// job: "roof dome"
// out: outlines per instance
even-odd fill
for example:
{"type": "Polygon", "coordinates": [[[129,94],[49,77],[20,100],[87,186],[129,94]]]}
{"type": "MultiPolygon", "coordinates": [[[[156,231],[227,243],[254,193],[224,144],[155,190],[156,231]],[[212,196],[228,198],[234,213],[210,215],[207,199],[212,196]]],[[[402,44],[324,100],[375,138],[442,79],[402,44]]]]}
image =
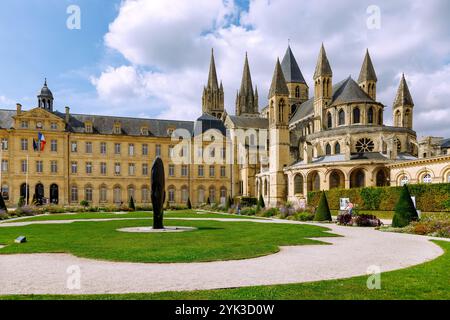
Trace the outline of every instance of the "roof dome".
{"type": "Polygon", "coordinates": [[[53,97],[53,95],[51,91],[48,87],[47,85],[47,81],[45,78],[45,82],[44,85],[41,90],[39,95],[41,96],[52,97],[53,97]]]}

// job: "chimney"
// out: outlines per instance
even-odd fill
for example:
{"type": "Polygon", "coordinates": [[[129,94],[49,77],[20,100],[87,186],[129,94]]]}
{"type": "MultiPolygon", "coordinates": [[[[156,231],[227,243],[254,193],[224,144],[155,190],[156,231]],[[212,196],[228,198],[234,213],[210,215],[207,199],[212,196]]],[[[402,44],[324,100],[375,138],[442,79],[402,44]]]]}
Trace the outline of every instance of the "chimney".
{"type": "Polygon", "coordinates": [[[16,104],[17,115],[20,115],[22,110],[22,105],[19,103],[16,104]]]}
{"type": "Polygon", "coordinates": [[[70,119],[70,109],[67,105],[65,108],[65,120],[66,124],[68,124],[70,119]]]}

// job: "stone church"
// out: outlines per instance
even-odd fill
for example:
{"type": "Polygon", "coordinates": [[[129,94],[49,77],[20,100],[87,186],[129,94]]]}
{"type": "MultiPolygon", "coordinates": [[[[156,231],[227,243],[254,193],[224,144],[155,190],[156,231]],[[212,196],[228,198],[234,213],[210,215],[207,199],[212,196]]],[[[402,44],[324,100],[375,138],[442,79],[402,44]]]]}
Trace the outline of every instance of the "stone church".
{"type": "Polygon", "coordinates": [[[208,202],[224,203],[228,197],[264,197],[266,205],[277,206],[288,201],[298,205],[305,200],[309,191],[372,186],[400,185],[406,181],[417,183],[450,181],[450,157],[440,158],[441,150],[445,150],[446,140],[429,139],[418,143],[413,126],[414,103],[404,76],[402,76],[393,105],[393,115],[385,115],[383,102],[377,101],[377,75],[368,50],[365,55],[357,82],[350,77],[336,81],[323,44],[319,52],[311,89],[304,77],[291,48],[287,48],[284,58],[276,62],[268,97],[268,103],[261,111],[257,87],[252,82],[249,60],[245,55],[241,85],[236,94],[234,116],[225,110],[223,85],[218,80],[214,56],[212,51],[208,78],[203,90],[201,116],[195,121],[160,120],[71,113],[68,106],[62,113],[54,108],[54,97],[46,82],[38,94],[37,106],[25,111],[19,103],[14,110],[0,109],[1,168],[0,183],[2,194],[8,206],[14,206],[22,196],[28,204],[33,198],[40,203],[77,204],[84,199],[93,205],[124,204],[132,197],[140,205],[150,204],[150,170],[153,159],[160,155],[165,165],[168,205],[186,204],[189,198],[194,206],[208,202]],[[422,164],[430,167],[434,162],[440,168],[435,173],[417,169],[422,164]],[[394,126],[388,126],[383,123],[386,116],[392,116],[394,126]],[[422,154],[428,161],[418,161],[422,154]]]}

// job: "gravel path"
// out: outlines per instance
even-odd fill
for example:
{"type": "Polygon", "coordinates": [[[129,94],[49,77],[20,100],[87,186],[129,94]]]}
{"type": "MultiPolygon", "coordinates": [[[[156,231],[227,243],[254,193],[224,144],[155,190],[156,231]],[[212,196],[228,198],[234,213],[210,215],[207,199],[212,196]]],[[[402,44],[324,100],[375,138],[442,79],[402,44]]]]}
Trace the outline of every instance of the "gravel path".
{"type": "MultiPolygon", "coordinates": [[[[366,274],[368,268],[374,265],[380,267],[382,272],[403,268],[434,259],[444,253],[441,248],[429,241],[427,237],[404,234],[382,232],[369,228],[345,227],[328,224],[323,226],[330,228],[332,232],[345,237],[318,238],[333,245],[311,245],[282,247],[279,253],[252,259],[229,261],[193,263],[157,264],[110,262],[79,258],[66,254],[34,254],[0,255],[0,295],[13,294],[96,294],[177,291],[295,283],[352,277],[366,274]],[[67,288],[68,275],[67,271],[70,266],[78,266],[81,271],[81,288],[73,290],[67,288]]],[[[248,221],[259,223],[300,223],[291,221],[280,220],[212,219],[237,222],[248,221]]],[[[61,223],[62,221],[51,221],[51,223],[61,223]]]]}

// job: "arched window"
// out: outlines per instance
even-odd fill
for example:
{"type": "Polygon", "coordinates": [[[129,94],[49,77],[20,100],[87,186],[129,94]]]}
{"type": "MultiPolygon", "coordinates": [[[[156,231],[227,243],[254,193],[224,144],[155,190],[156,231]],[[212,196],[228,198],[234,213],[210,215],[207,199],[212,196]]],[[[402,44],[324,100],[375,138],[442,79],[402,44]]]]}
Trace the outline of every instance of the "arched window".
{"type": "Polygon", "coordinates": [[[353,110],[353,123],[356,124],[360,123],[360,109],[357,107],[356,106],[353,110]]]}
{"type": "Polygon", "coordinates": [[[187,186],[183,186],[181,189],[181,200],[184,204],[185,203],[188,201],[189,196],[188,192],[188,188],[187,186]]]}
{"type": "Polygon", "coordinates": [[[141,191],[141,198],[143,203],[148,203],[150,199],[149,194],[149,190],[148,186],[144,185],[146,186],[142,186],[141,191]]]}
{"type": "Polygon", "coordinates": [[[327,128],[332,128],[332,117],[331,112],[328,112],[327,115],[327,128]]]}
{"type": "Polygon", "coordinates": [[[432,183],[432,179],[431,174],[428,173],[424,175],[423,178],[423,183],[430,184],[428,183],[432,183]]]}
{"type": "Polygon", "coordinates": [[[340,154],[341,152],[341,148],[339,142],[337,142],[335,146],[335,154],[340,154]]]}
{"type": "Polygon", "coordinates": [[[400,178],[400,185],[403,186],[404,186],[404,185],[409,183],[409,179],[408,176],[404,175],[400,178]]]}
{"type": "Polygon", "coordinates": [[[369,124],[373,124],[374,120],[374,112],[372,107],[370,107],[368,111],[368,122],[369,124]]]}
{"type": "Polygon", "coordinates": [[[268,183],[266,179],[264,182],[264,195],[267,196],[268,194],[268,183]]]}
{"type": "Polygon", "coordinates": [[[401,139],[396,139],[396,144],[397,150],[399,153],[402,149],[402,144],[400,140],[401,139]]]}
{"type": "Polygon", "coordinates": [[[339,117],[338,124],[341,125],[345,125],[345,111],[342,109],[341,109],[338,114],[338,119],[339,117]]]}
{"type": "Polygon", "coordinates": [[[202,187],[201,186],[198,190],[198,203],[201,204],[205,203],[205,189],[202,187]]]}
{"type": "Polygon", "coordinates": [[[4,200],[9,200],[9,186],[5,184],[6,185],[2,185],[2,189],[1,192],[4,200]]]}
{"type": "Polygon", "coordinates": [[[215,191],[216,191],[214,186],[211,186],[209,189],[209,195],[210,201],[211,203],[215,203],[216,201],[216,196],[215,191]]]}
{"type": "Polygon", "coordinates": [[[128,191],[127,189],[128,193],[127,195],[128,200],[130,200],[132,196],[134,201],[135,199],[136,201],[135,192],[135,187],[133,185],[129,185],[131,186],[128,186],[128,191]]]}
{"type": "Polygon", "coordinates": [[[326,154],[327,155],[331,155],[331,145],[328,143],[327,143],[325,148],[326,154]]]}
{"type": "Polygon", "coordinates": [[[382,125],[383,123],[383,111],[381,108],[378,112],[378,125],[382,125]]]}
{"type": "Polygon", "coordinates": [[[410,127],[410,114],[411,114],[409,109],[407,109],[405,113],[405,118],[404,122],[406,127],[410,127]]]}
{"type": "Polygon", "coordinates": [[[297,174],[294,179],[294,194],[303,194],[303,183],[304,185],[303,176],[301,174],[297,174]]]}
{"type": "Polygon", "coordinates": [[[77,203],[78,201],[78,187],[76,185],[72,185],[71,188],[71,202],[73,203],[77,203]]]}
{"type": "Polygon", "coordinates": [[[220,192],[220,199],[221,203],[225,203],[227,195],[227,188],[225,187],[221,187],[220,192]]]}
{"type": "Polygon", "coordinates": [[[300,88],[298,85],[295,89],[295,96],[296,98],[300,98],[300,88]]]}
{"type": "Polygon", "coordinates": [[[85,188],[85,200],[89,202],[92,202],[93,200],[93,189],[91,185],[86,185],[85,188]]]}
{"type": "Polygon", "coordinates": [[[395,113],[394,121],[394,125],[397,127],[401,127],[401,114],[399,110],[398,109],[395,113]]]}
{"type": "Polygon", "coordinates": [[[168,200],[170,203],[174,203],[175,201],[175,188],[173,187],[169,187],[168,192],[168,200]]]}
{"type": "Polygon", "coordinates": [[[284,120],[284,112],[285,104],[284,99],[281,99],[279,103],[279,122],[283,122],[284,120]]]}
{"type": "Polygon", "coordinates": [[[100,188],[99,193],[100,191],[99,198],[100,202],[104,203],[107,202],[107,189],[106,185],[102,185],[100,188]]]}
{"type": "Polygon", "coordinates": [[[120,186],[115,186],[113,190],[113,202],[116,204],[121,204],[122,202],[122,191],[120,186]]]}

